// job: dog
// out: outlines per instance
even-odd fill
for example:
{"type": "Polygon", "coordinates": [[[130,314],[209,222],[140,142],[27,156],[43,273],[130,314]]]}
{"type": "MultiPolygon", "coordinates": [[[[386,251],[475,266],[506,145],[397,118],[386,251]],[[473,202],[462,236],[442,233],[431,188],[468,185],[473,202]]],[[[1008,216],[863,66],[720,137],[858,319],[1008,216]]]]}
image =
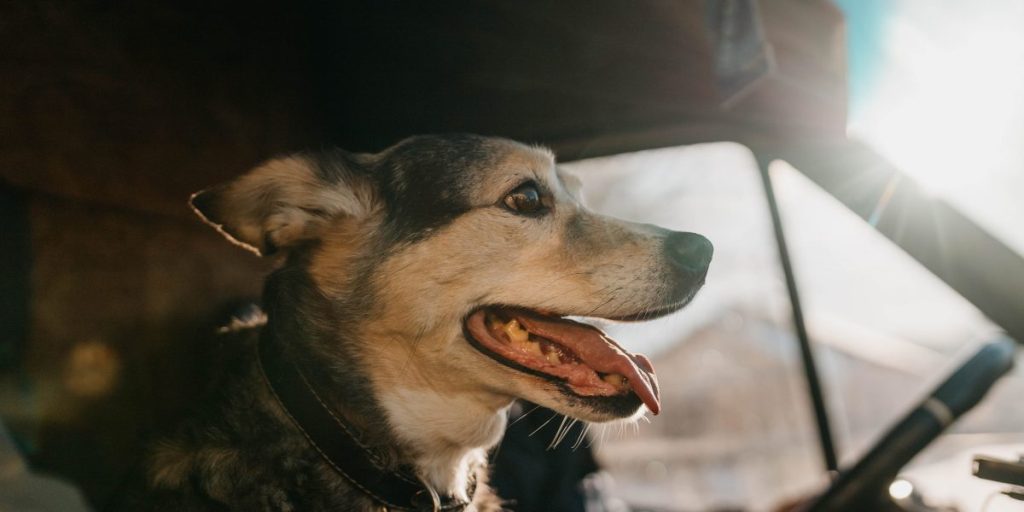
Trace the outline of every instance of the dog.
{"type": "Polygon", "coordinates": [[[551,151],[501,138],[455,134],[411,137],[373,155],[333,149],[274,158],[233,181],[192,195],[193,211],[232,242],[259,255],[279,254],[281,262],[266,280],[263,301],[268,320],[256,339],[221,369],[225,373],[199,411],[148,451],[138,486],[123,503],[124,510],[257,511],[502,510],[502,502],[487,486],[487,451],[501,439],[511,403],[519,397],[583,421],[604,422],[659,412],[658,385],[649,359],[627,351],[584,320],[642,321],[672,313],[688,303],[704,282],[714,249],[704,236],[608,218],[586,210],[575,197],[579,183],[559,171],[551,151]]]}

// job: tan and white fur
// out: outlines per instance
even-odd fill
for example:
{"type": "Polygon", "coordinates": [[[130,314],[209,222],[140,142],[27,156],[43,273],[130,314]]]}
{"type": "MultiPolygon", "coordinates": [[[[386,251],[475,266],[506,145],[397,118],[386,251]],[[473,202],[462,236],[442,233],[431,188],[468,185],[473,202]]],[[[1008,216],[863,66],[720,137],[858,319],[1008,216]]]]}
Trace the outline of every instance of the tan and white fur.
{"type": "MultiPolygon", "coordinates": [[[[377,154],[352,154],[340,150],[292,155],[269,161],[232,182],[198,193],[191,202],[198,213],[232,241],[259,254],[281,254],[281,268],[270,277],[264,302],[270,318],[265,330],[306,368],[327,405],[364,434],[363,440],[392,464],[411,464],[421,478],[440,493],[472,500],[468,510],[500,510],[500,502],[485,488],[487,451],[502,438],[509,406],[519,397],[585,421],[604,422],[643,414],[637,397],[578,397],[564,384],[506,365],[467,341],[465,322],[469,313],[492,304],[520,307],[560,316],[641,320],[677,310],[690,300],[704,280],[711,244],[698,243],[706,254],[693,255],[693,235],[612,219],[588,211],[572,196],[550,150],[502,139],[467,135],[413,137],[377,154]],[[524,186],[533,188],[544,208],[524,214],[515,207],[524,186]],[[480,480],[474,496],[466,495],[472,478],[480,480]]],[[[254,374],[252,355],[240,354],[206,408],[154,446],[133,510],[377,510],[376,505],[331,471],[286,420],[254,374]]]]}

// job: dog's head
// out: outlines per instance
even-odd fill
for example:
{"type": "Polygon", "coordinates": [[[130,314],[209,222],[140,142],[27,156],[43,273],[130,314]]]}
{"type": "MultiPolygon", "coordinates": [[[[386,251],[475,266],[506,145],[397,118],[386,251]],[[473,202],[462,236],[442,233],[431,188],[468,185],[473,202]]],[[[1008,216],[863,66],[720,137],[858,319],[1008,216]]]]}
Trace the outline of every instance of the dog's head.
{"type": "Polygon", "coordinates": [[[289,252],[288,265],[301,266],[324,300],[333,304],[345,320],[347,336],[358,338],[358,357],[374,386],[384,395],[406,389],[475,397],[492,403],[521,397],[584,420],[603,421],[634,415],[644,404],[656,414],[659,409],[657,385],[650,362],[642,355],[631,354],[584,320],[589,317],[633,321],[657,317],[683,308],[703,283],[713,251],[705,237],[607,218],[585,210],[573,196],[550,151],[502,139],[465,135],[412,137],[378,154],[352,154],[339,151],[303,154],[273,160],[228,184],[196,194],[191,202],[199,214],[235,242],[259,253],[289,252]]]}

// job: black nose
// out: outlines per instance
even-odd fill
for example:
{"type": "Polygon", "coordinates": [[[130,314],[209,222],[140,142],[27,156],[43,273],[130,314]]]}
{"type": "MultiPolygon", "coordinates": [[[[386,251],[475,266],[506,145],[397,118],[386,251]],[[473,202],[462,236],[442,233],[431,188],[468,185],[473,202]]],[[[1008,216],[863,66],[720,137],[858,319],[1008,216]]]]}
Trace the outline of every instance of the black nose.
{"type": "Polygon", "coordinates": [[[681,232],[673,232],[665,239],[664,249],[671,265],[681,274],[690,278],[702,278],[708,270],[713,254],[713,245],[708,239],[701,235],[695,233],[681,232]]]}

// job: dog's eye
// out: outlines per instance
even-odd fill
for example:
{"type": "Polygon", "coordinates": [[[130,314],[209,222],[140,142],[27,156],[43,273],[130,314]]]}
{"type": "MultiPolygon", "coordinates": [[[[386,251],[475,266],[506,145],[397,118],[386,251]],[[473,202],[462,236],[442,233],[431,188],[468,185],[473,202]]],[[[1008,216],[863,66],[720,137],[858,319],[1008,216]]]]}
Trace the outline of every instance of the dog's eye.
{"type": "Polygon", "coordinates": [[[536,214],[541,212],[544,208],[541,197],[536,185],[532,182],[528,182],[518,187],[508,194],[503,201],[505,206],[509,209],[516,212],[526,214],[536,214]]]}

